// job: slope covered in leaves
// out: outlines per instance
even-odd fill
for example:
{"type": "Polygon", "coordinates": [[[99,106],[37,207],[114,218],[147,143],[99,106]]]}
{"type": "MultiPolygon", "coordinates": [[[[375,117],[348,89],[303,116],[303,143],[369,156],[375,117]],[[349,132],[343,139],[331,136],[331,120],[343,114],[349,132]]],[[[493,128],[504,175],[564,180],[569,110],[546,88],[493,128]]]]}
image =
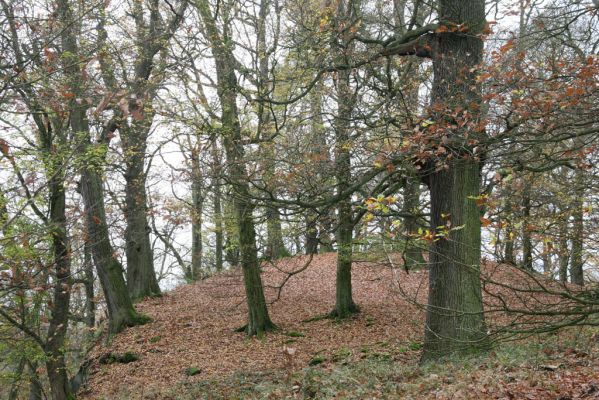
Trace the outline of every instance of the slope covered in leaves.
{"type": "MultiPolygon", "coordinates": [[[[312,259],[304,256],[281,261],[275,266],[265,266],[264,275],[272,319],[280,329],[262,338],[248,338],[234,330],[245,323],[245,301],[240,271],[233,271],[218,275],[192,285],[182,286],[160,298],[147,300],[138,306],[139,310],[153,318],[150,324],[129,329],[115,337],[110,344],[98,347],[93,351],[89,382],[80,395],[87,399],[149,398],[196,398],[183,396],[184,388],[209,382],[213,388],[226,383],[239,388],[237,377],[249,374],[264,376],[264,380],[285,380],[285,390],[272,392],[268,398],[294,398],[311,397],[303,389],[304,383],[293,383],[298,372],[304,368],[331,368],[368,362],[387,363],[417,370],[424,312],[412,300],[424,303],[426,296],[428,274],[424,271],[405,272],[386,263],[355,262],[353,272],[354,298],[362,310],[355,318],[341,322],[318,318],[333,309],[336,253],[317,255],[312,259]],[[108,355],[134,354],[134,363],[110,362],[108,355]],[[303,271],[290,277],[280,292],[277,287],[288,277],[283,271],[303,271]]],[[[426,383],[431,379],[415,374],[409,374],[400,380],[423,380],[420,396],[436,398],[435,388],[426,383]]],[[[591,379],[593,368],[599,367],[593,360],[575,375],[574,386],[591,379]]],[[[504,394],[488,392],[488,385],[479,387],[478,398],[503,398],[504,394]]],[[[569,389],[557,382],[549,392],[556,395],[569,389]]],[[[497,278],[500,269],[494,264],[483,268],[497,278]]],[[[213,398],[239,398],[240,394],[231,394],[213,398]]],[[[503,276],[503,280],[523,280],[517,276],[503,276]]],[[[342,395],[336,398],[361,398],[342,395]]],[[[369,398],[377,396],[375,392],[368,394],[369,398]]],[[[546,372],[534,369],[545,377],[546,372]]],[[[510,377],[512,383],[521,381],[510,377]]],[[[380,390],[381,399],[387,396],[380,390]]],[[[593,384],[599,385],[598,376],[593,384]]]]}

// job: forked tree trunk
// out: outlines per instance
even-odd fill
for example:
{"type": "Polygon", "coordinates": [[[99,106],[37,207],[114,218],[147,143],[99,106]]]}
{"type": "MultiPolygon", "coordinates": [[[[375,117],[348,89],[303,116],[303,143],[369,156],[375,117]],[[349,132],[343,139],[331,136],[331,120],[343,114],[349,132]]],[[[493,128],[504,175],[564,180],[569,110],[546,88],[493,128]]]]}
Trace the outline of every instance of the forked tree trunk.
{"type": "Polygon", "coordinates": [[[147,218],[148,212],[146,188],[146,175],[144,169],[144,160],[146,149],[146,141],[145,126],[121,127],[123,142],[123,150],[126,155],[125,160],[126,165],[125,180],[126,184],[125,191],[125,212],[126,226],[125,235],[127,267],[127,286],[132,300],[137,301],[147,297],[160,296],[160,290],[154,269],[154,258],[149,234],[151,230],[147,218]]]}
{"type": "MultiPolygon", "coordinates": [[[[480,195],[480,181],[481,161],[477,160],[473,146],[464,146],[466,131],[447,131],[449,152],[455,153],[454,158],[441,160],[447,168],[431,168],[427,177],[430,190],[431,204],[431,230],[436,231],[437,227],[446,225],[447,218],[451,218],[451,226],[464,228],[451,230],[448,237],[433,241],[430,246],[429,257],[429,294],[426,319],[423,361],[430,360],[456,353],[470,353],[487,347],[486,325],[484,318],[480,278],[481,232],[480,211],[474,200],[480,195]]],[[[459,109],[468,110],[475,123],[480,112],[481,97],[475,74],[471,72],[482,60],[483,42],[479,35],[485,25],[485,0],[467,0],[463,1],[439,0],[439,19],[449,26],[466,26],[469,30],[467,34],[457,32],[435,33],[432,51],[434,75],[432,94],[433,105],[445,111],[439,117],[439,123],[443,124],[447,114],[459,109]]],[[[468,134],[471,140],[484,132],[469,131],[468,134]]]]}
{"type": "Polygon", "coordinates": [[[196,5],[205,28],[206,38],[210,41],[215,62],[217,78],[217,92],[222,110],[221,118],[223,141],[227,159],[228,177],[232,187],[232,201],[237,220],[239,232],[239,244],[241,265],[243,272],[248,312],[248,322],[244,331],[249,335],[260,335],[275,328],[269,316],[262,284],[259,261],[258,261],[253,213],[254,209],[250,195],[250,189],[245,161],[245,151],[243,145],[237,107],[237,79],[234,68],[234,58],[230,44],[225,42],[218,29],[207,0],[196,0],[196,5]]]}

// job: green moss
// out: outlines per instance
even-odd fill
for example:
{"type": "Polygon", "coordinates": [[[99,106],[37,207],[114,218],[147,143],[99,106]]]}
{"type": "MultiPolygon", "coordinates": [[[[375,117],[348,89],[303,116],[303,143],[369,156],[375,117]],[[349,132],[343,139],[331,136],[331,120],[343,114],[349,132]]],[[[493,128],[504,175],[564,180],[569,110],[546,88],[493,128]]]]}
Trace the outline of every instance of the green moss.
{"type": "Polygon", "coordinates": [[[149,339],[149,342],[152,343],[156,343],[161,340],[162,337],[159,335],[157,336],[155,336],[149,339]]]}
{"type": "Polygon", "coordinates": [[[283,334],[287,336],[294,337],[303,337],[307,336],[303,333],[294,331],[289,331],[291,332],[284,332],[283,334]]]}
{"type": "Polygon", "coordinates": [[[193,376],[197,375],[201,373],[201,369],[196,367],[187,367],[184,372],[188,376],[193,376]]]}
{"type": "Polygon", "coordinates": [[[326,361],[326,357],[316,355],[318,356],[315,356],[310,360],[308,364],[311,366],[313,366],[321,364],[325,362],[326,361]]]}
{"type": "Polygon", "coordinates": [[[129,351],[121,354],[117,353],[107,353],[100,357],[99,362],[101,364],[123,363],[124,364],[134,362],[139,360],[139,356],[135,353],[129,351]]]}

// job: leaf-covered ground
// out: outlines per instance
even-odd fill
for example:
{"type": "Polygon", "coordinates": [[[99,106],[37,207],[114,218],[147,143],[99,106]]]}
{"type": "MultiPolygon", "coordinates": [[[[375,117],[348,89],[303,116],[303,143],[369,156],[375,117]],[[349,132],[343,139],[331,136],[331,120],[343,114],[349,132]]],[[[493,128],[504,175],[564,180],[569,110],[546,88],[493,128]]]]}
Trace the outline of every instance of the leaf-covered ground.
{"type": "MultiPolygon", "coordinates": [[[[573,399],[599,398],[599,344],[588,331],[573,331],[513,344],[505,344],[485,358],[421,367],[418,362],[422,334],[423,312],[412,300],[425,301],[428,275],[425,271],[405,272],[386,263],[356,262],[353,269],[354,298],[362,310],[355,318],[340,322],[328,319],[310,320],[329,312],[333,308],[336,253],[315,256],[305,270],[289,279],[277,300],[270,307],[271,317],[280,329],[262,338],[248,338],[234,330],[245,324],[245,303],[240,271],[228,272],[191,285],[182,286],[160,298],[148,300],[138,305],[139,310],[153,318],[150,324],[129,329],[93,351],[90,381],[80,394],[84,399],[140,399],[325,398],[352,399],[386,398],[573,399]],[[108,354],[120,356],[133,354],[132,362],[115,362],[108,354]]],[[[286,276],[276,268],[288,271],[300,269],[310,260],[306,256],[278,262],[277,268],[267,267],[264,274],[268,297],[272,302],[279,296],[276,287],[286,276]]],[[[497,271],[496,265],[484,267],[486,271],[497,271]]]]}

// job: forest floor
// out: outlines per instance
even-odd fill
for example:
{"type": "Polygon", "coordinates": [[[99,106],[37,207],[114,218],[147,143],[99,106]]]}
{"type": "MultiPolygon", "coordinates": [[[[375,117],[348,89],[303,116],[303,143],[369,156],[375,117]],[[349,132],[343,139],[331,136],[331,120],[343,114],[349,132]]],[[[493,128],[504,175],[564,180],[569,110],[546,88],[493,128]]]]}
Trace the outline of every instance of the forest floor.
{"type": "MultiPolygon", "coordinates": [[[[261,338],[248,338],[234,330],[245,324],[245,300],[240,271],[225,272],[194,284],[181,286],[159,298],[145,300],[136,307],[153,320],[149,324],[128,329],[92,351],[89,381],[79,394],[85,399],[325,399],[599,399],[599,340],[596,328],[578,328],[500,344],[486,356],[419,366],[424,314],[421,305],[426,299],[428,275],[424,270],[407,273],[387,262],[357,261],[353,268],[353,293],[361,313],[346,321],[314,318],[330,312],[334,305],[336,253],[314,256],[306,269],[290,278],[280,292],[276,288],[287,276],[279,270],[292,271],[305,267],[311,258],[305,256],[284,260],[265,268],[264,277],[271,316],[280,329],[261,338]]],[[[492,276],[499,274],[503,281],[519,280],[517,275],[505,275],[496,264],[485,263],[482,270],[492,276]]]]}

